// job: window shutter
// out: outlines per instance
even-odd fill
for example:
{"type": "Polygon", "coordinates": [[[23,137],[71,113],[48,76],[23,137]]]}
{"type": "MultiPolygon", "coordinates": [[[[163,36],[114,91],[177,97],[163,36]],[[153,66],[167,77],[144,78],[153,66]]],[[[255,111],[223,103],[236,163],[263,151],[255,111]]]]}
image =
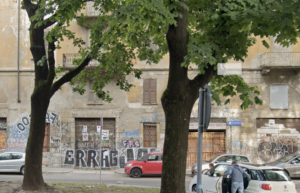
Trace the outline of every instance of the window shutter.
{"type": "Polygon", "coordinates": [[[150,102],[151,104],[155,104],[157,103],[156,98],[156,86],[157,88],[156,83],[156,79],[150,79],[150,102]]]}
{"type": "Polygon", "coordinates": [[[150,103],[150,94],[149,89],[150,79],[144,79],[143,88],[143,103],[148,104],[150,103]]]}

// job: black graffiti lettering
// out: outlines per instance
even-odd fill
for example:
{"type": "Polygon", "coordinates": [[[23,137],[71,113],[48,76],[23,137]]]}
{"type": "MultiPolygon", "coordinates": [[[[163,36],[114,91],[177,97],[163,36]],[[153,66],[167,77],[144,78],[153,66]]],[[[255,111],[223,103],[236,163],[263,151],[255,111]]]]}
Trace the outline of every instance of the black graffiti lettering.
{"type": "Polygon", "coordinates": [[[23,117],[22,119],[22,123],[26,126],[29,125],[30,122],[29,121],[27,117],[23,117]]]}
{"type": "Polygon", "coordinates": [[[17,127],[20,131],[24,131],[26,129],[24,125],[20,123],[19,124],[18,122],[17,127]]]}
{"type": "Polygon", "coordinates": [[[64,165],[74,165],[74,151],[72,150],[66,150],[65,156],[64,165]]]}
{"type": "Polygon", "coordinates": [[[127,149],[127,161],[129,161],[134,160],[134,156],[133,149],[127,149]]]}
{"type": "Polygon", "coordinates": [[[52,116],[50,116],[50,121],[52,125],[55,121],[58,115],[54,113],[51,113],[52,116]]]}
{"type": "Polygon", "coordinates": [[[120,156],[119,159],[120,168],[124,168],[125,166],[125,156],[120,156]]]}
{"type": "Polygon", "coordinates": [[[118,151],[116,151],[112,150],[111,152],[110,150],[110,165],[113,166],[117,166],[118,165],[118,161],[117,157],[118,155],[118,151]]]}
{"type": "Polygon", "coordinates": [[[279,159],[279,158],[287,155],[292,154],[298,151],[298,147],[292,144],[283,144],[280,142],[274,142],[262,141],[258,146],[258,155],[260,159],[264,162],[268,162],[272,160],[279,159]]]}
{"type": "Polygon", "coordinates": [[[94,150],[88,150],[87,153],[88,158],[87,161],[87,166],[90,167],[99,167],[99,165],[96,159],[97,155],[97,152],[94,150]]]}
{"type": "Polygon", "coordinates": [[[101,163],[101,167],[109,167],[109,156],[103,154],[108,151],[106,150],[102,150],[101,163]]]}
{"type": "Polygon", "coordinates": [[[85,153],[84,151],[79,149],[80,150],[76,150],[76,166],[79,167],[86,167],[86,163],[84,157],[85,159],[85,153]]]}

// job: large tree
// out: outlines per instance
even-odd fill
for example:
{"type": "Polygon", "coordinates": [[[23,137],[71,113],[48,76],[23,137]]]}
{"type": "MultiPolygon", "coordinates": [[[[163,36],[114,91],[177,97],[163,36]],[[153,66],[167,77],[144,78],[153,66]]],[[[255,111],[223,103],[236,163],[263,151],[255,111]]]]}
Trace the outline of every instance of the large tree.
{"type": "MultiPolygon", "coordinates": [[[[297,42],[299,17],[299,2],[292,0],[283,1],[269,0],[140,0],[113,0],[109,1],[95,0],[100,3],[105,2],[102,8],[107,17],[101,19],[106,20],[110,28],[102,37],[94,41],[104,43],[104,48],[109,54],[119,51],[116,46],[128,54],[124,57],[119,57],[120,62],[127,59],[128,63],[137,58],[145,60],[149,63],[156,63],[168,52],[170,57],[169,66],[169,75],[167,87],[161,99],[166,119],[163,168],[162,174],[161,193],[180,193],[185,192],[185,172],[190,115],[194,104],[198,97],[199,88],[210,82],[213,93],[213,98],[220,104],[220,95],[227,97],[226,104],[232,96],[238,95],[241,100],[241,108],[245,109],[250,105],[263,103],[258,97],[260,91],[255,87],[248,86],[240,76],[216,76],[217,63],[225,63],[231,59],[242,62],[247,55],[247,51],[256,41],[255,36],[263,37],[276,36],[276,42],[285,45],[297,42]],[[196,64],[200,73],[192,79],[188,79],[188,69],[196,64]],[[158,45],[158,50],[151,49],[151,44],[158,45]]],[[[260,42],[268,47],[267,41],[260,42]]]]}
{"type": "MultiPolygon", "coordinates": [[[[45,128],[45,119],[47,111],[51,98],[62,85],[71,81],[74,77],[79,76],[83,83],[90,79],[84,75],[90,70],[85,70],[90,61],[93,59],[100,61],[100,52],[102,44],[97,42],[89,47],[85,47],[85,41],[76,36],[75,32],[67,30],[71,23],[76,18],[76,14],[86,6],[86,0],[23,0],[22,6],[26,11],[30,20],[30,48],[34,62],[34,89],[31,98],[31,113],[30,130],[26,149],[25,172],[22,188],[25,190],[43,190],[46,186],[43,179],[42,172],[42,157],[45,128]],[[73,40],[73,45],[79,47],[79,53],[80,57],[74,61],[74,68],[66,72],[62,66],[57,66],[55,62],[55,58],[54,54],[56,49],[60,48],[60,42],[64,41],[64,38],[73,40]],[[45,40],[48,45],[46,50],[45,46],[45,40]],[[43,36],[47,30],[47,36],[43,36]]],[[[115,65],[110,67],[101,64],[92,70],[98,76],[93,78],[98,81],[93,87],[98,97],[108,101],[112,99],[103,91],[103,87],[110,81],[112,77],[116,77],[119,86],[123,89],[128,90],[131,86],[124,78],[133,71],[138,78],[140,74],[138,70],[131,69],[132,64],[122,65],[124,62],[112,63],[121,65],[121,67],[115,65]],[[105,73],[102,72],[105,68],[105,73]]],[[[97,29],[92,29],[92,37],[101,37],[102,31],[107,28],[107,24],[94,21],[86,25],[90,28],[92,23],[97,23],[97,29]]],[[[84,86],[74,88],[74,91],[78,91],[82,94],[85,91],[84,86]]],[[[82,14],[82,19],[78,22],[84,22],[85,18],[82,14]]]]}
{"type": "MultiPolygon", "coordinates": [[[[213,91],[213,98],[220,104],[219,96],[223,95],[228,98],[227,103],[233,95],[239,95],[243,109],[255,103],[262,103],[258,97],[259,91],[254,87],[250,87],[239,76],[216,76],[216,63],[225,63],[230,59],[241,61],[246,57],[248,48],[255,43],[255,36],[277,36],[277,42],[285,45],[295,43],[298,35],[299,7],[299,2],[292,0],[281,1],[273,0],[128,0],[95,0],[95,5],[103,13],[90,25],[93,29],[91,36],[92,47],[88,49],[81,49],[82,59],[76,61],[76,68],[54,82],[55,72],[54,50],[57,46],[56,42],[63,41],[63,37],[73,38],[75,45],[81,45],[81,41],[75,38],[73,33],[67,30],[67,26],[84,4],[83,0],[23,0],[25,8],[31,20],[30,32],[31,48],[35,64],[35,88],[32,95],[32,107],[30,133],[26,151],[26,166],[23,184],[23,189],[40,189],[45,188],[41,172],[42,146],[44,134],[45,115],[49,104],[50,99],[59,87],[73,78],[74,90],[83,93],[87,78],[95,81],[94,89],[99,97],[110,98],[102,89],[112,75],[118,74],[118,85],[125,90],[130,88],[125,76],[133,71],[138,76],[140,72],[131,68],[133,59],[145,60],[149,63],[157,63],[166,53],[170,54],[169,69],[169,77],[167,87],[161,99],[166,118],[166,127],[161,192],[185,193],[185,172],[189,124],[191,111],[194,104],[198,97],[198,89],[211,81],[213,91]],[[92,58],[97,59],[101,65],[95,71],[82,71],[92,58]],[[196,64],[200,73],[192,79],[188,79],[188,69],[196,64]],[[49,43],[47,54],[44,45],[44,29],[53,26],[46,38],[49,43]],[[151,49],[151,44],[158,45],[158,50],[151,49]],[[104,68],[108,72],[104,74],[98,72],[104,68]],[[101,54],[98,53],[101,46],[101,54]]],[[[263,45],[269,46],[264,40],[263,45]]]]}

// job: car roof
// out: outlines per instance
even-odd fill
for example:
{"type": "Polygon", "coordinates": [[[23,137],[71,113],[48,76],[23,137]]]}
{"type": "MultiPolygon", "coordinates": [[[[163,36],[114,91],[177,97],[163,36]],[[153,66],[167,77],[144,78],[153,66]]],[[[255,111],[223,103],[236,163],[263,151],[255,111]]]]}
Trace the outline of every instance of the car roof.
{"type": "Polygon", "coordinates": [[[3,152],[0,154],[5,153],[15,153],[26,154],[23,152],[3,152]]]}
{"type": "Polygon", "coordinates": [[[249,156],[238,154],[217,154],[215,155],[221,156],[228,155],[241,156],[247,157],[249,156]]]}
{"type": "Polygon", "coordinates": [[[160,152],[151,152],[147,154],[151,155],[162,155],[164,153],[160,152]]]}
{"type": "MultiPolygon", "coordinates": [[[[244,164],[238,164],[239,166],[244,167],[249,169],[258,170],[273,169],[279,169],[283,170],[282,168],[274,166],[266,166],[263,164],[252,164],[248,163],[246,164],[242,163],[244,164]]],[[[232,165],[229,163],[223,163],[221,164],[216,164],[219,165],[232,165]]]]}

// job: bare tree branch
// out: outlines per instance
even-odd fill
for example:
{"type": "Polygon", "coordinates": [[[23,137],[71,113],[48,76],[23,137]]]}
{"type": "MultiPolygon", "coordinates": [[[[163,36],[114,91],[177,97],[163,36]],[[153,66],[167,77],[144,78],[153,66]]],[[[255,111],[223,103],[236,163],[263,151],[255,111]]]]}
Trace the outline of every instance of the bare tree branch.
{"type": "Polygon", "coordinates": [[[73,70],[67,73],[63,76],[57,81],[52,85],[50,94],[51,98],[57,90],[65,83],[69,82],[76,76],[88,65],[91,60],[90,56],[89,58],[88,56],[82,63],[73,70]]]}
{"type": "Polygon", "coordinates": [[[57,15],[55,12],[52,16],[45,20],[44,21],[45,23],[40,27],[44,29],[45,29],[53,25],[58,22],[55,18],[57,15]]]}
{"type": "Polygon", "coordinates": [[[193,87],[200,88],[198,87],[205,85],[203,84],[209,83],[205,81],[210,80],[211,80],[214,75],[216,74],[217,70],[214,69],[215,66],[213,65],[208,64],[208,68],[205,70],[205,74],[198,74],[194,79],[190,81],[190,85],[193,87]]]}

